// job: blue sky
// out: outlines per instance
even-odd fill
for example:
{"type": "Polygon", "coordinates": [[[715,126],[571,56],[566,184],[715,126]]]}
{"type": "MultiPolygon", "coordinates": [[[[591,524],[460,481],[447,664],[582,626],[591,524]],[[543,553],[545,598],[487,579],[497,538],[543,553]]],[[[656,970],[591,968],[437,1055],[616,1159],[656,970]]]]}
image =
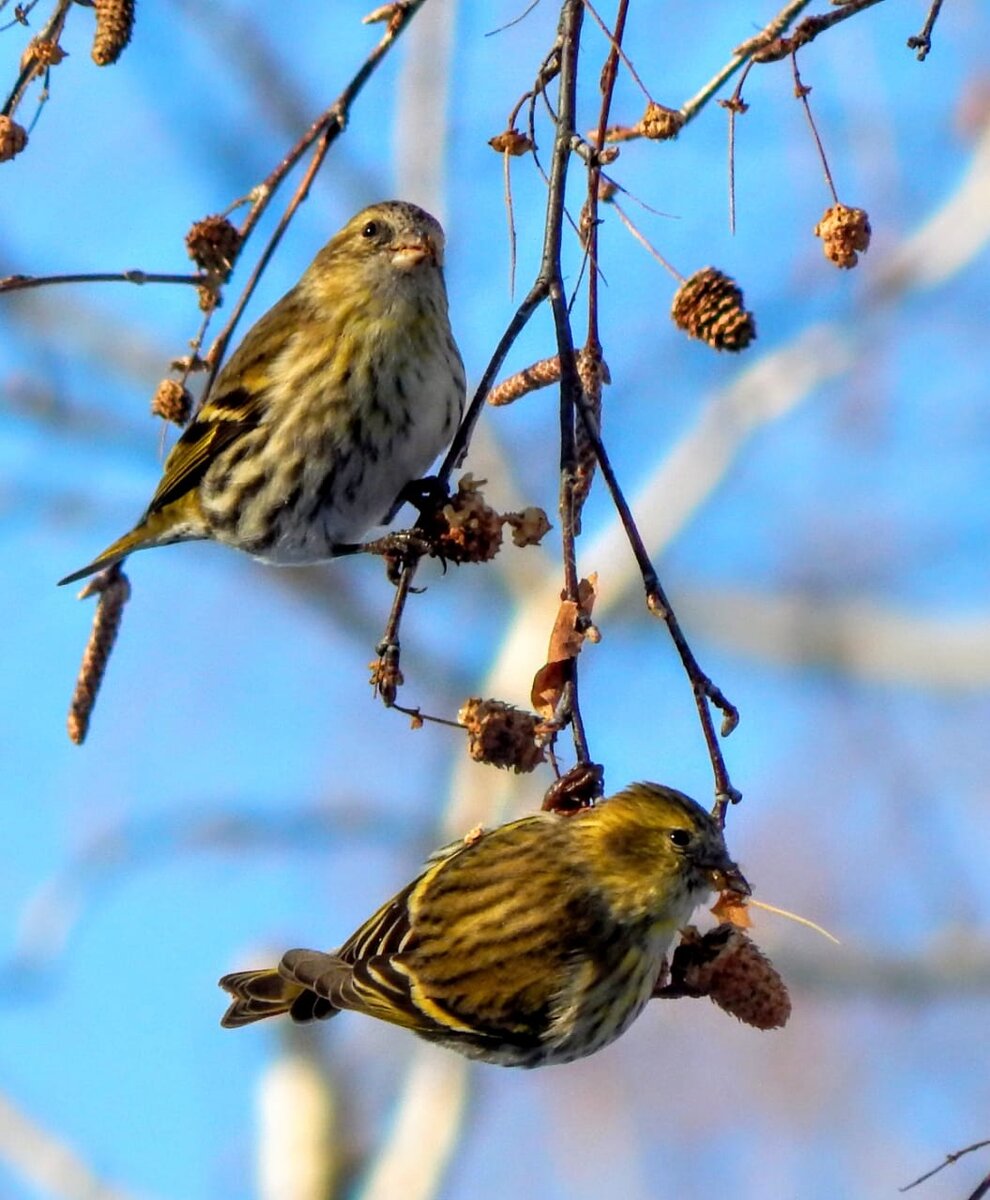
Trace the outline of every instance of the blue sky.
{"type": "MultiPolygon", "coordinates": [[[[948,279],[875,299],[897,262],[933,270],[952,248],[902,249],[962,186],[979,146],[965,113],[985,104],[990,21],[979,3],[946,4],[929,61],[919,65],[903,43],[923,21],[923,6],[880,5],[805,48],[799,61],[842,200],[869,209],[875,240],[856,272],[832,269],[811,231],[830,200],[786,62],[752,72],[736,134],[737,234],[727,229],[725,112],[711,104],[675,143],[625,145],[613,175],[664,218],[628,201],[625,211],[684,275],[713,262],[742,283],[760,338],[739,361],[685,340],[667,319],[674,284],[608,211],[602,231],[602,337],[611,372],[603,429],[622,483],[633,497],[680,453],[692,453],[645,522],[679,509],[728,443],[727,462],[658,547],[658,567],[701,662],[744,714],[724,753],[745,803],[730,814],[728,840],[763,898],[821,920],[843,939],[839,951],[769,916],[756,933],[793,983],[795,1014],[786,1031],[760,1035],[698,1001],[654,1007],[620,1043],[589,1061],[536,1074],[470,1068],[469,1098],[440,1197],[644,1198],[886,1196],[958,1146],[989,1136],[983,866],[988,829],[990,419],[987,404],[988,255],[984,241],[948,279]],[[775,395],[798,370],[771,367],[797,345],[797,364],[819,375],[775,417],[733,400],[763,362],[757,396],[775,395]]],[[[20,292],[0,305],[0,529],[5,557],[5,798],[0,861],[0,1092],[125,1195],[177,1200],[254,1196],[255,1088],[289,1044],[277,1028],[220,1031],[219,974],[292,944],[333,945],[412,872],[442,832],[452,786],[496,818],[534,804],[550,772],[511,793],[495,771],[465,767],[459,737],[436,725],[417,731],[373,702],[365,678],[392,597],[377,563],[352,561],[292,579],[216,546],[191,544],[132,559],[133,594],[86,746],[69,745],[63,721],[91,610],[53,583],[123,531],[142,509],[159,476],[161,431],[146,411],[153,389],[198,326],[194,293],[178,288],[108,285],[20,292]]],[[[51,93],[23,155],[6,165],[0,273],[188,268],[181,239],[191,221],[246,194],[342,87],[375,39],[359,4],[229,3],[211,26],[187,3],[140,6],[134,41],[116,66],[99,72],[88,59],[91,11],[72,8],[51,93]],[[262,73],[245,63],[243,44],[269,55],[262,73]]],[[[276,300],[335,229],[362,204],[397,193],[435,208],[446,224],[452,321],[471,377],[477,380],[511,313],[501,160],[487,148],[551,42],[557,6],[544,0],[520,23],[486,38],[522,6],[451,4],[456,52],[417,100],[428,119],[413,146],[403,97],[423,42],[402,44],[370,83],[253,299],[249,320],[276,300]]],[[[712,781],[688,686],[662,629],[643,613],[637,591],[583,547],[581,570],[602,570],[604,639],[582,658],[583,703],[592,747],[611,785],[657,777],[706,800],[712,781]]],[[[554,591],[555,532],[542,551],[505,550],[492,568],[426,569],[404,625],[405,701],[448,716],[483,684],[525,606],[554,591]],[[514,581],[521,566],[535,571],[531,594],[514,581]]],[[[353,1017],[303,1039],[336,1091],[359,1196],[419,1050],[402,1033],[353,1017]]],[[[658,102],[682,104],[774,10],[716,1],[632,7],[626,49],[658,102]]],[[[485,416],[486,435],[504,449],[489,491],[555,509],[555,399],[550,391],[485,416]]],[[[513,163],[521,296],[537,268],[545,187],[527,159],[513,163]]],[[[582,53],[581,125],[592,126],[605,43],[589,18],[582,53]]],[[[990,1166],[976,1154],[914,1193],[926,1200],[965,1196],[990,1166]]],[[[552,352],[550,314],[539,313],[511,355],[513,369],[552,352]]],[[[0,1143],[0,1195],[22,1200],[63,1194],[30,1184],[0,1143]]],[[[613,515],[599,490],[586,510],[586,548],[608,536],[613,515]]],[[[614,116],[635,121],[644,98],[622,72],[614,116]]],[[[265,220],[227,292],[229,309],[275,216],[265,220]]],[[[0,41],[12,81],[26,32],[14,27],[0,41]]],[[[536,660],[511,673],[512,700],[526,697],[536,660]]],[[[576,279],[580,255],[568,244],[566,270],[576,279]]]]}

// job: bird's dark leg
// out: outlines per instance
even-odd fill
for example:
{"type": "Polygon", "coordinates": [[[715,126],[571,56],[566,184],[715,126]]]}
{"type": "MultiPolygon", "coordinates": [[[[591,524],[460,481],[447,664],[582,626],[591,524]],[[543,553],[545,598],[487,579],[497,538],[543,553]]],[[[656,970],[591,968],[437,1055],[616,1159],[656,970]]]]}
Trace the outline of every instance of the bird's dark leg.
{"type": "Polygon", "coordinates": [[[429,553],[431,548],[430,540],[416,529],[394,531],[376,539],[361,543],[336,544],[333,549],[334,557],[361,554],[370,554],[382,557],[386,560],[387,575],[392,584],[397,584],[403,569],[429,553]]]}
{"type": "Polygon", "coordinates": [[[382,522],[387,525],[394,517],[403,504],[409,503],[416,509],[421,518],[437,511],[445,504],[449,496],[449,487],[436,476],[428,476],[421,479],[409,481],[400,491],[382,522]]]}

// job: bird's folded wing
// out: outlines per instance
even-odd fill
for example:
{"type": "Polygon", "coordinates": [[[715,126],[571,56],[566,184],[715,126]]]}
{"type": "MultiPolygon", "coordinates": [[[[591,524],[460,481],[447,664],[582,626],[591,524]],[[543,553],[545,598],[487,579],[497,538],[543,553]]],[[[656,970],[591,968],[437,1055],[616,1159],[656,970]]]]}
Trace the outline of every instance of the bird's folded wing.
{"type": "Polygon", "coordinates": [[[246,433],[258,428],[265,408],[264,392],[249,394],[246,390],[239,388],[215,397],[210,397],[201,412],[185,430],[166,460],[162,479],[149,505],[148,515],[158,512],[197,487],[208,469],[221,453],[246,433]]]}

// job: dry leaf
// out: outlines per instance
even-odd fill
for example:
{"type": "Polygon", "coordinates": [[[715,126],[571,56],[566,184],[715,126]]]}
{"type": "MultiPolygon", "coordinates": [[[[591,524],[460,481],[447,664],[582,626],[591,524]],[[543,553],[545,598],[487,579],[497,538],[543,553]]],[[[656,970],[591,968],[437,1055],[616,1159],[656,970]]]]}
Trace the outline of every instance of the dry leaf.
{"type": "Polygon", "coordinates": [[[533,149],[534,145],[530,138],[516,129],[510,128],[490,139],[488,144],[497,152],[507,154],[511,156],[520,156],[533,149]]]}
{"type": "Polygon", "coordinates": [[[564,688],[571,677],[571,662],[580,652],[586,636],[597,591],[597,574],[592,574],[589,578],[580,580],[578,590],[578,601],[562,599],[551,634],[547,662],[535,675],[531,693],[531,702],[535,711],[548,720],[554,715],[564,688]]]}
{"type": "Polygon", "coordinates": [[[728,890],[720,893],[717,901],[710,910],[713,915],[719,923],[727,923],[739,929],[751,928],[753,924],[747,905],[747,899],[738,893],[728,890]]]}

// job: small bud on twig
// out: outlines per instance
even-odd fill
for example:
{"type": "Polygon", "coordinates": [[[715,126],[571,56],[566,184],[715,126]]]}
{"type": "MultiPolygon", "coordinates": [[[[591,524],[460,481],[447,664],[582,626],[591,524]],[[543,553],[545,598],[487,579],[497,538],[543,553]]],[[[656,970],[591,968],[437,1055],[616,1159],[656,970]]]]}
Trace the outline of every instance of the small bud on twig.
{"type": "Polygon", "coordinates": [[[394,704],[398,689],[405,682],[398,664],[398,657],[385,655],[368,663],[371,674],[370,682],[377,695],[381,697],[385,704],[389,706],[394,704]]]}
{"type": "Polygon", "coordinates": [[[401,25],[407,6],[405,0],[393,0],[393,2],[383,4],[377,7],[362,18],[362,24],[388,23],[388,34],[392,33],[401,25]]]}
{"type": "Polygon", "coordinates": [[[571,815],[593,805],[603,795],[604,768],[598,764],[587,762],[579,762],[547,788],[541,807],[543,811],[549,811],[564,815],[571,815]]]}

